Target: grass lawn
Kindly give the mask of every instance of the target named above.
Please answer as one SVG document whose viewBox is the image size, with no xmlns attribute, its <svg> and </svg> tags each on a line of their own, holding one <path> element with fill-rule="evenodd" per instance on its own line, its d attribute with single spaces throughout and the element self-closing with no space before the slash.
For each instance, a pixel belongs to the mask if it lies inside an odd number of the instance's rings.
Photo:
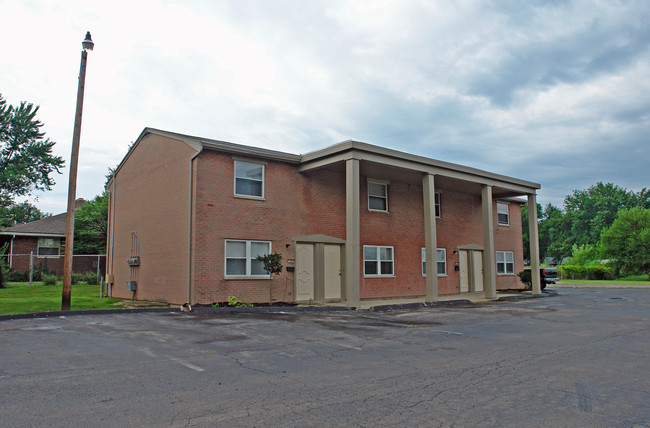
<svg viewBox="0 0 650 428">
<path fill-rule="evenodd" d="M 563 279 L 557 283 L 561 285 L 573 284 L 580 285 L 647 285 L 650 289 L 650 281 L 646 280 L 628 280 L 624 279 L 612 280 L 593 280 L 571 279 Z"/>
<path fill-rule="evenodd" d="M 0 290 L 0 315 L 36 312 L 52 311 L 61 309 L 62 283 L 47 286 L 40 282 L 34 282 L 32 286 L 27 283 L 15 283 L 8 283 L 6 288 Z M 99 298 L 99 285 L 72 285 L 71 294 L 71 310 L 121 308 L 114 304 L 122 299 L 110 298 Z"/>
</svg>

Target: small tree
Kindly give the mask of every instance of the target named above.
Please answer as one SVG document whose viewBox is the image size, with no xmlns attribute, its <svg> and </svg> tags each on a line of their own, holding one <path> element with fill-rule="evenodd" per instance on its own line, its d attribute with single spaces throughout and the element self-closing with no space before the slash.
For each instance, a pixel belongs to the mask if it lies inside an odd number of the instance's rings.
<svg viewBox="0 0 650 428">
<path fill-rule="evenodd" d="M 604 230 L 601 236 L 601 248 L 604 256 L 612 259 L 618 273 L 626 275 L 631 274 L 650 274 L 650 209 L 636 207 L 631 209 L 626 209 L 619 211 L 617 216 L 610 228 Z"/>
<path fill-rule="evenodd" d="M 257 260 L 261 261 L 263 262 L 265 271 L 269 273 L 271 276 L 275 275 L 279 275 L 282 271 L 283 266 L 281 262 L 282 260 L 282 255 L 276 252 L 271 253 L 262 256 L 257 256 Z M 272 281 L 269 284 L 269 303 L 272 303 Z"/>
</svg>

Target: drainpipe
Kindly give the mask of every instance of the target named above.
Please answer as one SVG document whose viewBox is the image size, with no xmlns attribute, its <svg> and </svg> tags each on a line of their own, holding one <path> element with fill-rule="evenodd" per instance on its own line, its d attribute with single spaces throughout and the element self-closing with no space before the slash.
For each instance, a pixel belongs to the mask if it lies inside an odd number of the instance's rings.
<svg viewBox="0 0 650 428">
<path fill-rule="evenodd" d="M 191 302 L 192 294 L 191 290 L 192 280 L 192 232 L 193 224 L 192 220 L 193 210 L 193 162 L 203 150 L 203 146 L 202 144 L 197 153 L 190 158 L 189 165 L 189 194 L 188 217 L 188 267 L 187 290 L 188 297 L 187 298 L 187 304 L 191 309 Z"/>
</svg>

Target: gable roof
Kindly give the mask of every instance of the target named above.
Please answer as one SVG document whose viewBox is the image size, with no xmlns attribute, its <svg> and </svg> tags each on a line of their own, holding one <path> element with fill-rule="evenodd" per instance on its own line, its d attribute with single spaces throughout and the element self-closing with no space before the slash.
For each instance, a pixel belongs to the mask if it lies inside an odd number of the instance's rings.
<svg viewBox="0 0 650 428">
<path fill-rule="evenodd" d="M 48 217 L 25 224 L 20 224 L 0 230 L 0 235 L 33 236 L 65 237 L 67 213 L 60 214 Z"/>
</svg>

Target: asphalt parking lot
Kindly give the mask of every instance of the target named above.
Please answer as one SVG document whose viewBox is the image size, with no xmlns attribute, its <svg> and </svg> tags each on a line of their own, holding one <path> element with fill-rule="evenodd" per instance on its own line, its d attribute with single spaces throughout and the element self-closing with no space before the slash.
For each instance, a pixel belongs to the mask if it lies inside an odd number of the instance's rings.
<svg viewBox="0 0 650 428">
<path fill-rule="evenodd" d="M 497 303 L 377 312 L 361 311 L 299 312 L 289 309 L 265 312 L 227 310 L 217 313 L 141 313 L 10 320 L 0 323 L 0 425 L 7 427 L 42 426 L 398 426 L 529 426 L 650 427 L 650 289 L 562 289 L 556 297 Z"/>
</svg>

